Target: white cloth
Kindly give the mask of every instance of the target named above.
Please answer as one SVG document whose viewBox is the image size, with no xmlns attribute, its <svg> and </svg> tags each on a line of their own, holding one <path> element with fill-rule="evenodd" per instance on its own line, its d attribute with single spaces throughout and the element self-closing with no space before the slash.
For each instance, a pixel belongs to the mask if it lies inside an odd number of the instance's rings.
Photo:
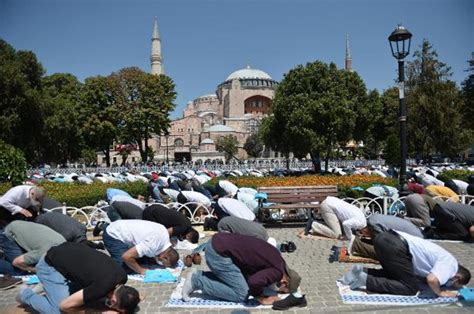
<svg viewBox="0 0 474 314">
<path fill-rule="evenodd" d="M 220 206 L 222 210 L 231 216 L 237 217 L 251 221 L 255 220 L 255 214 L 242 202 L 238 200 L 231 198 L 220 198 L 218 201 L 218 205 Z"/>
<path fill-rule="evenodd" d="M 367 226 L 367 221 L 364 214 L 360 208 L 354 205 L 348 203 L 341 199 L 332 196 L 328 196 L 324 201 L 329 208 L 333 211 L 342 225 L 345 237 L 351 241 L 353 237 L 352 230 L 359 230 Z"/>
<path fill-rule="evenodd" d="M 455 275 L 458 270 L 458 263 L 454 256 L 439 246 L 429 241 L 399 231 L 395 231 L 399 234 L 407 241 L 411 255 L 415 274 L 419 276 L 426 277 L 429 273 L 433 273 L 438 278 L 440 285 L 444 285 L 447 281 Z"/>
<path fill-rule="evenodd" d="M 252 212 L 256 214 L 258 211 L 258 201 L 256 200 L 254 195 L 242 192 L 239 188 L 239 190 L 237 194 L 237 200 L 238 200 L 244 203 Z"/>
<path fill-rule="evenodd" d="M 146 203 L 143 202 L 137 199 L 124 195 L 116 195 L 114 196 L 113 196 L 110 202 L 110 203 L 112 206 L 114 202 L 123 202 L 130 203 L 142 209 L 142 210 L 146 207 Z"/>
<path fill-rule="evenodd" d="M 21 185 L 14 187 L 7 191 L 4 195 L 0 197 L 0 206 L 11 212 L 12 215 L 18 214 L 22 209 L 26 209 L 33 205 L 30 196 L 30 191 L 33 186 L 29 185 Z"/>
<path fill-rule="evenodd" d="M 436 178 L 435 177 L 425 173 L 420 173 L 422 174 L 417 174 L 417 177 L 421 179 L 422 185 L 426 187 L 426 186 L 433 185 L 444 186 L 444 182 Z"/>
<path fill-rule="evenodd" d="M 226 194 L 233 196 L 237 193 L 238 189 L 238 187 L 234 184 L 231 182 L 227 180 L 222 180 L 218 182 L 219 186 L 226 192 Z"/>
<path fill-rule="evenodd" d="M 258 192 L 258 191 L 252 188 L 244 187 L 242 187 L 238 189 L 239 194 L 240 192 L 248 194 L 255 196 Z"/>
<path fill-rule="evenodd" d="M 147 256 L 148 257 L 155 257 L 170 247 L 171 245 L 169 238 L 169 234 L 167 230 L 163 225 L 153 222 L 141 220 L 118 220 L 113 222 L 106 228 L 106 232 L 112 237 L 123 242 L 131 247 L 135 247 L 139 257 Z"/>
<path fill-rule="evenodd" d="M 210 207 L 211 203 L 210 199 L 202 193 L 194 191 L 184 191 L 184 190 L 180 192 L 185 196 L 188 201 L 188 202 L 192 202 L 201 204 L 207 207 Z"/>
<path fill-rule="evenodd" d="M 452 181 L 455 183 L 458 188 L 459 192 L 459 194 L 467 194 L 467 189 L 469 185 L 468 183 L 461 180 L 453 179 Z"/>
<path fill-rule="evenodd" d="M 177 201 L 177 197 L 180 192 L 178 191 L 177 190 L 164 188 L 163 191 L 173 202 L 175 202 Z"/>
</svg>

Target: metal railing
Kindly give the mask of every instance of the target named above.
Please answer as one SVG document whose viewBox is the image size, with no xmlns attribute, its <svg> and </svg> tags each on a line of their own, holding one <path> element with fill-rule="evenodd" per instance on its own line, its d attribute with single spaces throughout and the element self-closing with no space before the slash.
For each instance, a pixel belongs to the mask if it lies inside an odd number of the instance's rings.
<svg viewBox="0 0 474 314">
<path fill-rule="evenodd" d="M 134 172 L 145 172 L 180 171 L 202 169 L 226 171 L 241 170 L 239 171 L 258 170 L 285 169 L 287 165 L 285 160 L 260 160 L 252 161 L 248 160 L 247 162 L 236 164 L 218 164 L 212 163 L 204 164 L 190 163 L 186 164 L 155 166 L 142 166 L 120 167 L 80 167 L 58 168 L 32 168 L 27 171 L 28 176 L 38 173 L 68 174 L 73 173 L 79 174 L 82 173 L 111 173 Z M 376 160 L 332 160 L 328 162 L 330 168 L 339 167 L 343 168 L 350 167 L 362 167 L 381 166 L 385 165 L 385 160 L 378 159 Z M 289 164 L 290 169 L 310 169 L 314 166 L 311 161 L 291 161 Z M 408 159 L 406 164 L 414 164 L 417 162 L 413 159 Z M 322 165 L 324 168 L 324 161 Z"/>
<path fill-rule="evenodd" d="M 364 213 L 367 218 L 374 214 L 395 215 L 406 215 L 403 203 L 404 197 L 396 199 L 389 197 L 384 197 L 370 198 L 365 197 L 356 199 L 346 198 L 344 200 L 359 207 Z M 93 228 L 98 221 L 110 221 L 104 208 L 108 206 L 88 206 L 80 208 L 65 206 L 55 208 L 47 211 L 58 211 L 68 215 L 74 218 L 85 225 L 90 229 Z M 181 212 L 187 216 L 194 225 L 204 224 L 204 219 L 210 215 L 213 215 L 213 210 L 200 203 L 191 202 L 183 204 L 175 202 L 172 202 L 164 205 Z M 470 195 L 459 195 L 460 203 L 474 206 L 474 196 Z M 449 202 L 453 200 L 446 197 L 435 197 L 435 199 L 441 199 Z"/>
</svg>

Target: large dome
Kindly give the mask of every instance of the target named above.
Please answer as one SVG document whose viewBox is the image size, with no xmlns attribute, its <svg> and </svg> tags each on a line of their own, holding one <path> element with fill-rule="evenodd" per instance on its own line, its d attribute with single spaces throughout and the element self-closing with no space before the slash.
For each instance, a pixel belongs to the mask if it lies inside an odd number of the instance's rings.
<svg viewBox="0 0 474 314">
<path fill-rule="evenodd" d="M 272 79 L 268 74 L 263 71 L 256 69 L 252 69 L 248 64 L 247 67 L 243 69 L 238 70 L 232 73 L 227 77 L 226 81 L 236 79 L 265 79 L 272 80 Z"/>
</svg>

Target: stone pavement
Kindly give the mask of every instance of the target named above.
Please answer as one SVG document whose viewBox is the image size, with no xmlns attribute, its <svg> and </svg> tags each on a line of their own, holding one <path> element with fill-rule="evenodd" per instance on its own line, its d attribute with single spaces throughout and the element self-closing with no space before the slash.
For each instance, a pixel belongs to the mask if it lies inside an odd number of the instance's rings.
<svg viewBox="0 0 474 314">
<path fill-rule="evenodd" d="M 288 312 L 308 313 L 331 312 L 362 312 L 397 313 L 401 312 L 410 313 L 441 313 L 474 312 L 474 307 L 468 308 L 462 308 L 456 305 L 444 306 L 427 306 L 423 307 L 391 306 L 357 305 L 343 305 L 335 284 L 336 279 L 341 277 L 344 272 L 350 269 L 351 264 L 329 263 L 328 260 L 330 249 L 337 241 L 333 240 L 309 239 L 299 239 L 296 235 L 300 229 L 292 228 L 284 228 L 280 229 L 268 229 L 270 235 L 280 241 L 294 241 L 298 249 L 292 253 L 284 253 L 285 258 L 290 266 L 300 273 L 303 279 L 301 287 L 307 298 L 308 304 L 307 308 L 292 310 Z M 165 305 L 176 284 L 145 284 L 130 280 L 129 284 L 138 288 L 141 294 L 145 296 L 145 300 L 141 302 L 140 313 L 155 313 L 168 312 L 191 313 L 245 313 L 250 311 L 242 311 L 218 309 L 214 310 L 200 309 L 166 308 Z M 474 272 L 474 244 L 456 243 L 442 243 L 441 245 L 457 257 L 459 262 Z M 0 292 L 0 313 L 14 313 L 15 305 L 14 297 L 20 288 Z M 249 312 L 271 312 L 271 310 L 252 310 Z M 199 267 L 205 268 L 205 263 Z M 182 276 L 186 276 L 186 270 Z M 473 287 L 474 282 L 470 282 Z"/>
</svg>

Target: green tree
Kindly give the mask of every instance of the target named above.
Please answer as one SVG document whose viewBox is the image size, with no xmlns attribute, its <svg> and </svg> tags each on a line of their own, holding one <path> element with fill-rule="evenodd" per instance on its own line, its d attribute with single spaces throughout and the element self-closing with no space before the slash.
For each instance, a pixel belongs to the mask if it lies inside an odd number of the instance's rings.
<svg viewBox="0 0 474 314">
<path fill-rule="evenodd" d="M 24 155 L 22 151 L 18 149 L 13 146 L 8 144 L 1 140 L 0 141 L 0 183 L 6 182 L 10 182 L 15 185 L 21 184 L 26 177 L 27 164 Z"/>
<path fill-rule="evenodd" d="M 254 133 L 256 134 L 252 134 L 247 138 L 243 148 L 247 153 L 250 157 L 256 158 L 260 157 L 263 150 L 263 144 L 261 140 L 258 135 L 258 134 Z"/>
<path fill-rule="evenodd" d="M 400 140 L 398 136 L 394 134 L 391 134 L 387 139 L 385 144 L 384 153 L 384 158 L 387 165 L 394 167 L 400 167 L 401 163 Z"/>
<path fill-rule="evenodd" d="M 408 138 L 411 149 L 419 156 L 426 156 L 436 152 L 449 156 L 454 156 L 467 147 L 472 134 L 470 130 L 463 127 L 462 118 L 463 99 L 455 83 L 450 80 L 451 75 L 450 68 L 444 63 L 438 60 L 438 56 L 429 41 L 425 39 L 419 50 L 414 53 L 414 60 L 408 63 L 407 69 L 408 75 L 407 87 L 408 129 Z"/>
<path fill-rule="evenodd" d="M 116 102 L 116 93 L 118 86 L 112 85 L 117 82 L 109 77 L 95 76 L 86 79 L 83 86 L 81 96 L 81 120 L 85 122 L 82 127 L 82 131 L 85 142 L 87 146 L 97 151 L 101 151 L 104 154 L 107 166 L 110 167 L 110 149 L 118 136 L 118 110 Z"/>
<path fill-rule="evenodd" d="M 71 74 L 65 73 L 57 73 L 43 78 L 42 82 L 44 93 L 44 98 L 45 124 L 43 136 L 44 157 L 46 161 L 61 163 L 69 161 L 76 160 L 80 157 L 83 146 L 81 134 L 81 123 L 79 114 L 80 106 L 79 97 L 80 99 L 81 84 L 76 77 Z"/>
<path fill-rule="evenodd" d="M 41 144 L 42 132 L 44 121 L 43 117 L 41 79 L 44 72 L 42 65 L 38 62 L 34 53 L 27 51 L 17 51 L 5 41 L 0 39 L 0 132 L 1 138 L 6 142 L 19 148 L 25 153 L 26 159 L 30 162 L 36 163 L 41 161 Z"/>
<path fill-rule="evenodd" d="M 154 75 L 146 73 L 135 67 L 125 68 L 111 75 L 112 80 L 116 82 L 115 86 L 117 86 L 116 93 L 117 108 L 119 113 L 119 124 L 122 142 L 131 141 L 138 146 L 142 160 L 146 162 L 148 158 L 147 154 L 148 142 L 152 135 L 160 135 L 168 129 L 170 123 L 169 112 L 175 108 L 174 101 L 176 96 L 174 83 L 170 78 L 164 75 Z"/>
<path fill-rule="evenodd" d="M 294 153 L 296 157 L 310 154 L 316 172 L 321 170 L 320 159 L 322 155 L 325 159 L 327 168 L 327 163 L 333 152 L 339 145 L 344 144 L 355 136 L 360 137 L 367 131 L 364 109 L 367 105 L 367 98 L 366 87 L 357 73 L 338 69 L 334 63 L 328 64 L 318 61 L 304 65 L 300 65 L 288 72 L 277 88 L 272 108 L 273 117 L 266 120 L 262 136 L 266 144 L 277 151 L 286 145 L 286 150 Z M 355 133 L 356 127 L 360 129 Z"/>
<path fill-rule="evenodd" d="M 225 136 L 218 137 L 215 144 L 216 145 L 216 149 L 220 152 L 224 152 L 226 160 L 228 161 L 232 158 L 236 158 L 235 155 L 238 151 L 238 142 L 237 138 L 233 135 L 229 135 Z"/>
</svg>

